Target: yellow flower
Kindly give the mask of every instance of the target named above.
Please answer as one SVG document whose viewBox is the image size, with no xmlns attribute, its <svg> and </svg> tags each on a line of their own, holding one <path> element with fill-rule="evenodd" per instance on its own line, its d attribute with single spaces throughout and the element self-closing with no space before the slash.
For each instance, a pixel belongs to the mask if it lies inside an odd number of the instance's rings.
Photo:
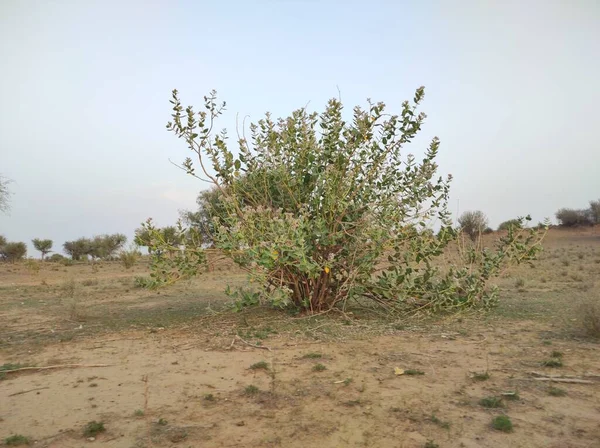
<svg viewBox="0 0 600 448">
<path fill-rule="evenodd" d="M 328 274 L 329 274 L 330 270 L 330 268 L 326 266 L 324 269 L 325 273 Z"/>
<path fill-rule="evenodd" d="M 277 250 L 274 250 L 272 253 L 272 255 L 275 260 L 278 259 L 279 254 Z"/>
</svg>

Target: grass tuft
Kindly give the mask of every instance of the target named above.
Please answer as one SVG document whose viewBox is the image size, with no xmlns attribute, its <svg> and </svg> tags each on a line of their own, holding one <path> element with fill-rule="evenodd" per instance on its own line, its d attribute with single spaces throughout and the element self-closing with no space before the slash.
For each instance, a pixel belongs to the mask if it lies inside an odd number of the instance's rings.
<svg viewBox="0 0 600 448">
<path fill-rule="evenodd" d="M 10 446 L 15 446 L 28 445 L 30 444 L 30 440 L 26 437 L 22 435 L 18 434 L 15 435 L 7 437 L 4 441 L 5 445 Z"/>
<path fill-rule="evenodd" d="M 320 363 L 319 363 L 315 365 L 314 365 L 312 369 L 314 371 L 319 372 L 323 371 L 327 369 L 326 366 Z"/>
<path fill-rule="evenodd" d="M 559 397 L 566 396 L 567 394 L 567 392 L 563 389 L 552 386 L 551 385 L 548 389 L 548 393 L 550 396 Z"/>
<path fill-rule="evenodd" d="M 485 381 L 489 379 L 490 377 L 490 376 L 489 372 L 485 371 L 487 372 L 477 372 L 473 374 L 472 378 L 477 381 Z"/>
<path fill-rule="evenodd" d="M 505 406 L 504 405 L 501 398 L 492 396 L 493 397 L 488 397 L 482 398 L 479 402 L 480 405 L 485 408 L 502 408 Z"/>
<path fill-rule="evenodd" d="M 496 417 L 492 420 L 492 425 L 493 429 L 504 432 L 512 432 L 513 428 L 513 425 L 509 417 L 505 415 L 501 415 Z"/>
<path fill-rule="evenodd" d="M 267 370 L 269 369 L 268 365 L 266 361 L 261 361 L 251 365 L 249 368 L 252 370 Z"/>
<path fill-rule="evenodd" d="M 106 431 L 105 427 L 103 422 L 90 421 L 84 428 L 83 434 L 87 437 L 93 437 L 101 433 Z"/>
</svg>

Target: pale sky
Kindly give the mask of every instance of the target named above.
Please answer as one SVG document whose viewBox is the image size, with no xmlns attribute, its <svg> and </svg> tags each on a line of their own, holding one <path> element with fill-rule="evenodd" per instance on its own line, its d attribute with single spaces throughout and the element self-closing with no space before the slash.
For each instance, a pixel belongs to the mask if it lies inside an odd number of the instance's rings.
<svg viewBox="0 0 600 448">
<path fill-rule="evenodd" d="M 552 216 L 559 207 L 586 207 L 589 200 L 600 198 L 600 2 L 596 0 L 460 1 L 188 1 L 1 0 L 0 9 L 0 173 L 14 180 L 11 214 L 0 216 L 0 233 L 13 241 L 29 241 L 36 237 L 53 239 L 59 253 L 65 240 L 117 231 L 129 235 L 150 215 L 162 226 L 176 222 L 179 209 L 194 207 L 197 192 L 207 186 L 173 167 L 167 159 L 180 161 L 189 154 L 184 144 L 164 129 L 170 117 L 170 91 L 177 88 L 186 104 L 202 105 L 202 96 L 214 88 L 228 104 L 228 113 L 219 124 L 234 133 L 236 112 L 256 122 L 267 110 L 279 117 L 305 105 L 320 112 L 329 98 L 338 96 L 338 87 L 347 110 L 369 98 L 387 103 L 389 110 L 399 112 L 402 100 L 412 98 L 415 87 L 426 85 L 426 98 L 421 109 L 429 115 L 420 139 L 404 150 L 421 154 L 431 137 L 438 135 L 442 142 L 439 160 L 441 174 L 453 173 L 451 210 L 484 210 L 493 227 L 512 217 L 531 213 L 535 221 Z"/>
</svg>

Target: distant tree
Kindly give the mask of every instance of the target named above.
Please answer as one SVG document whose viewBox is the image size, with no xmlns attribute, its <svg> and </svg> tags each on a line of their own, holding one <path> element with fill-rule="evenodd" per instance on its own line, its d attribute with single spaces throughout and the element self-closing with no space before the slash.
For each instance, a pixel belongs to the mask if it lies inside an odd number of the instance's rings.
<svg viewBox="0 0 600 448">
<path fill-rule="evenodd" d="M 509 229 L 509 227 L 512 227 L 519 228 L 514 226 L 520 226 L 520 223 L 518 219 L 512 219 L 503 222 L 499 225 L 497 230 L 500 231 L 504 231 Z"/>
<path fill-rule="evenodd" d="M 466 234 L 474 241 L 488 226 L 488 218 L 483 212 L 479 211 L 467 211 L 462 214 L 458 221 L 462 231 Z"/>
<path fill-rule="evenodd" d="M 115 257 L 117 253 L 125 244 L 127 240 L 126 236 L 122 234 L 113 234 L 111 235 L 101 235 L 93 238 L 90 243 L 90 249 L 88 253 L 91 257 L 101 259 L 109 259 Z"/>
<path fill-rule="evenodd" d="M 63 244 L 63 249 L 66 254 L 70 256 L 73 260 L 77 261 L 83 258 L 88 256 L 92 249 L 92 243 L 90 239 L 86 238 L 80 238 L 73 241 L 68 241 Z"/>
<path fill-rule="evenodd" d="M 6 244 L 7 242 L 6 238 L 2 235 L 0 235 L 0 248 Z"/>
<path fill-rule="evenodd" d="M 198 208 L 196 211 L 181 211 L 180 216 L 185 224 L 196 229 L 202 238 L 203 242 L 206 246 L 212 246 L 214 243 L 215 228 L 214 217 L 221 218 L 227 215 L 223 201 L 223 196 L 221 192 L 216 186 L 208 190 L 204 190 L 200 192 L 196 200 Z M 220 222 L 224 221 L 220 218 Z"/>
<path fill-rule="evenodd" d="M 182 243 L 181 232 L 174 226 L 165 226 L 167 227 L 160 228 L 157 233 L 163 244 L 171 247 L 180 245 Z M 135 244 L 142 247 L 148 247 L 148 251 L 152 253 L 151 235 L 147 229 L 142 227 L 137 229 L 136 228 L 134 240 Z"/>
<path fill-rule="evenodd" d="M 562 208 L 557 211 L 555 215 L 558 221 L 560 226 L 567 227 L 586 226 L 593 225 L 594 222 L 589 209 L 578 209 Z"/>
<path fill-rule="evenodd" d="M 42 260 L 44 260 L 45 256 L 49 253 L 51 252 L 53 241 L 49 239 L 37 239 L 37 238 L 32 240 L 32 242 L 36 250 L 40 251 Z"/>
<path fill-rule="evenodd" d="M 24 258 L 27 252 L 27 247 L 25 243 L 21 242 L 8 242 L 0 247 L 0 259 L 10 262 L 18 261 Z"/>
<path fill-rule="evenodd" d="M 10 200 L 11 192 L 8 186 L 11 181 L 0 174 L 0 212 L 5 213 L 10 209 Z"/>
<path fill-rule="evenodd" d="M 590 203 L 589 212 L 594 224 L 600 224 L 600 199 L 599 199 L 595 201 L 590 201 Z"/>
</svg>

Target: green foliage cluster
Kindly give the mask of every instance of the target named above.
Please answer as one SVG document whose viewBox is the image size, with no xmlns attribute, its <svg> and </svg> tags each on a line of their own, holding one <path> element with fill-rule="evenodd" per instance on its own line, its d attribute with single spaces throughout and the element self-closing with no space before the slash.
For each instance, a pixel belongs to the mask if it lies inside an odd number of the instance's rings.
<svg viewBox="0 0 600 448">
<path fill-rule="evenodd" d="M 80 260 L 89 257 L 93 259 L 111 259 L 115 257 L 117 253 L 125 244 L 127 240 L 126 235 L 118 234 L 96 236 L 92 238 L 80 238 L 76 240 L 64 242 L 63 246 L 64 252 L 70 256 L 74 260 Z"/>
<path fill-rule="evenodd" d="M 42 261 L 48 253 L 50 253 L 53 245 L 53 241 L 49 239 L 39 239 L 37 238 L 32 240 L 32 244 L 34 245 L 35 249 L 41 252 L 41 255 Z"/>
<path fill-rule="evenodd" d="M 505 231 L 509 229 L 509 227 L 517 227 L 520 225 L 518 220 L 516 219 L 511 219 L 501 223 L 498 227 L 497 231 Z"/>
<path fill-rule="evenodd" d="M 532 262 L 537 255 L 544 232 L 524 228 L 528 217 L 519 219 L 520 225 L 498 240 L 494 251 L 477 245 L 461 248 L 461 263 L 446 267 L 436 262 L 459 235 L 452 225 L 447 205 L 451 178 L 437 175 L 437 158 L 440 142 L 434 137 L 420 161 L 411 154 L 404 156 L 404 147 L 416 137 L 427 117 L 417 109 L 424 97 L 424 88 L 418 88 L 412 102 L 404 102 L 398 115 L 388 113 L 384 104 L 369 102 L 366 108 L 354 107 L 350 121 L 345 121 L 342 103 L 336 99 L 330 100 L 324 112 L 319 114 L 300 109 L 287 118 L 275 120 L 269 115 L 250 127 L 250 138 L 240 137 L 237 152 L 229 148 L 226 131 L 213 135 L 214 122 L 224 110 L 225 104 L 217 104 L 215 91 L 205 98 L 204 110 L 196 113 L 191 106 L 183 109 L 177 91 L 173 91 L 173 120 L 166 127 L 185 142 L 198 159 L 202 172 L 198 175 L 193 160 L 188 157 L 181 166 L 189 175 L 212 181 L 214 187 L 199 202 L 205 214 L 196 220 L 186 219 L 187 223 L 203 223 L 185 228 L 180 224 L 180 235 L 187 240 L 175 248 L 166 241 L 150 220 L 143 226 L 150 236 L 154 265 L 152 285 L 165 284 L 196 273 L 204 262 L 202 229 L 208 229 L 213 244 L 249 273 L 254 289 L 250 292 L 240 292 L 240 298 L 249 300 L 248 304 L 267 303 L 279 307 L 291 307 L 317 312 L 344 305 L 349 301 L 370 301 L 391 312 L 420 309 L 434 310 L 488 305 L 494 302 L 497 292 L 488 282 L 510 263 Z M 480 234 L 487 226 L 487 219 L 475 222 L 475 231 Z M 436 235 L 430 229 L 434 222 L 441 227 Z M 187 236 L 193 229 L 198 238 L 191 240 Z"/>
<path fill-rule="evenodd" d="M 195 227 L 186 228 L 179 221 L 176 227 L 170 227 L 160 228 L 155 226 L 152 220 L 148 219 L 136 232 L 135 243 L 146 247 L 151 255 L 150 268 L 151 272 L 150 278 L 138 277 L 134 281 L 137 287 L 154 288 L 171 284 L 183 278 L 187 278 L 197 275 L 200 268 L 206 264 L 206 254 L 202 246 L 202 235 Z"/>
<path fill-rule="evenodd" d="M 21 260 L 26 256 L 27 252 L 27 247 L 25 243 L 21 242 L 9 242 L 4 236 L 0 235 L 0 260 L 10 262 L 15 262 Z"/>
</svg>

